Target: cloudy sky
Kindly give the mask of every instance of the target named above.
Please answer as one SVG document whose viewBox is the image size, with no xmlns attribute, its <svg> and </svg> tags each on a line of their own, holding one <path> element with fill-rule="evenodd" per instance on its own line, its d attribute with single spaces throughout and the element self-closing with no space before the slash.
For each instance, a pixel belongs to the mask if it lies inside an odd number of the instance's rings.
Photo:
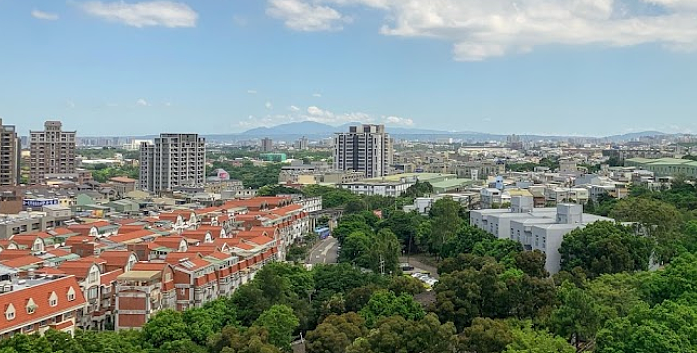
<svg viewBox="0 0 697 353">
<path fill-rule="evenodd" d="M 41 128 L 45 119 L 61 119 L 67 129 L 77 129 L 81 135 L 145 134 L 167 132 L 236 133 L 253 127 L 308 120 L 337 125 L 353 121 L 449 130 L 513 133 L 604 135 L 654 129 L 669 132 L 697 132 L 697 0 L 248 0 L 154 1 L 0 0 L 0 118 L 24 132 Z"/>
</svg>

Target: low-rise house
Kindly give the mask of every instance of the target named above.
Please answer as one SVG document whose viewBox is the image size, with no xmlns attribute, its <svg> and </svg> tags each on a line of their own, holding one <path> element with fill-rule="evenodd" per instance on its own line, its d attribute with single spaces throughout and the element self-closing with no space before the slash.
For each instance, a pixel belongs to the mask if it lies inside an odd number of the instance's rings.
<svg viewBox="0 0 697 353">
<path fill-rule="evenodd" d="M 0 269 L 0 289 L 0 299 L 2 314 L 0 318 L 0 339 L 11 337 L 16 334 L 26 334 L 43 333 L 49 329 L 53 329 L 73 334 L 76 327 L 76 319 L 83 309 L 86 302 L 75 277 L 71 276 L 53 279 L 47 277 L 34 279 L 19 279 L 11 270 L 4 267 Z"/>
</svg>

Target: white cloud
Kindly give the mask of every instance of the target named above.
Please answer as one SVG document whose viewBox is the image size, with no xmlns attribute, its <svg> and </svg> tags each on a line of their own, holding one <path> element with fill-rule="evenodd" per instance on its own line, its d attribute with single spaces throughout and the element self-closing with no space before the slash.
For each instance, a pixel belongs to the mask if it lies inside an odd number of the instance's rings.
<svg viewBox="0 0 697 353">
<path fill-rule="evenodd" d="M 411 126 L 415 125 L 412 119 L 393 116 L 388 116 L 384 118 L 384 122 L 387 124 L 398 125 Z"/>
<path fill-rule="evenodd" d="M 43 20 L 47 20 L 54 21 L 59 19 L 59 17 L 57 14 L 45 12 L 38 10 L 35 9 L 31 11 L 31 15 L 35 18 Z"/>
<path fill-rule="evenodd" d="M 319 93 L 315 93 L 313 94 L 312 95 L 312 96 L 317 98 L 321 98 L 323 96 Z"/>
<path fill-rule="evenodd" d="M 273 104 L 269 101 L 268 100 L 265 104 L 265 108 L 269 110 L 273 109 Z"/>
<path fill-rule="evenodd" d="M 199 15 L 191 8 L 187 4 L 169 1 L 147 1 L 135 3 L 127 3 L 123 1 L 106 2 L 100 1 L 90 1 L 79 5 L 85 12 L 91 15 L 115 22 L 119 22 L 127 25 L 136 27 L 161 26 L 173 28 L 176 27 L 195 27 Z"/>
<path fill-rule="evenodd" d="M 344 16 L 332 7 L 318 5 L 302 0 L 269 0 L 266 12 L 271 17 L 282 20 L 288 28 L 299 31 L 323 31 L 340 30 L 343 28 L 343 24 L 351 22 L 350 17 Z"/>
<path fill-rule="evenodd" d="M 137 100 L 136 103 L 139 106 L 148 106 L 150 105 L 145 99 L 141 98 Z"/>
<path fill-rule="evenodd" d="M 252 89 L 246 91 L 248 92 L 246 93 L 251 94 L 257 94 L 257 91 L 255 90 L 250 90 Z"/>
<path fill-rule="evenodd" d="M 74 101 L 70 100 L 68 100 L 67 99 L 66 104 L 67 107 L 72 109 L 75 108 L 76 105 L 75 105 Z"/>
<path fill-rule="evenodd" d="M 383 12 L 385 20 L 380 29 L 383 35 L 405 37 L 424 37 L 450 41 L 453 45 L 454 59 L 462 61 L 476 61 L 513 54 L 527 53 L 539 46 L 556 45 L 578 46 L 587 45 L 598 45 L 610 47 L 622 47 L 653 43 L 660 44 L 671 50 L 697 50 L 697 0 L 451 0 L 285 0 L 293 5 L 294 18 L 301 20 L 312 15 L 312 9 L 326 7 L 332 10 L 332 17 L 338 19 L 345 16 L 339 12 L 349 7 L 367 7 Z M 274 6 L 279 1 L 270 1 L 270 8 Z M 273 16 L 282 19 L 287 21 L 287 17 Z"/>
<path fill-rule="evenodd" d="M 273 126 L 286 123 L 295 122 L 310 121 L 322 123 L 335 126 L 353 122 L 383 124 L 398 126 L 413 126 L 414 122 L 412 119 L 393 116 L 377 116 L 363 112 L 357 112 L 337 113 L 315 106 L 310 106 L 304 110 L 301 109 L 296 106 L 289 106 L 290 113 L 284 114 L 271 114 L 261 117 L 251 115 L 245 120 L 238 122 L 239 127 L 249 128 L 263 126 Z"/>
<path fill-rule="evenodd" d="M 163 105 L 167 107 L 171 107 L 172 105 L 172 103 L 170 102 L 165 102 Z"/>
</svg>

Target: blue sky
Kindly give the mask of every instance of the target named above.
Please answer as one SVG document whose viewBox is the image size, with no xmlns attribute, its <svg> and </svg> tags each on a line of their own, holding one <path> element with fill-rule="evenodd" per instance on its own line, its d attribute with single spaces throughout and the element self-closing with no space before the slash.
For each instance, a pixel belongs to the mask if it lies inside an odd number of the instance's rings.
<svg viewBox="0 0 697 353">
<path fill-rule="evenodd" d="M 312 120 L 336 125 L 355 120 L 399 126 L 480 132 L 589 135 L 596 136 L 653 129 L 669 132 L 697 132 L 697 2 L 693 0 L 345 0 L 276 0 L 124 1 L 0 0 L 0 118 L 24 132 L 41 128 L 44 120 L 61 119 L 67 129 L 76 129 L 80 135 L 133 135 L 166 132 L 235 133 L 257 126 Z"/>
</svg>

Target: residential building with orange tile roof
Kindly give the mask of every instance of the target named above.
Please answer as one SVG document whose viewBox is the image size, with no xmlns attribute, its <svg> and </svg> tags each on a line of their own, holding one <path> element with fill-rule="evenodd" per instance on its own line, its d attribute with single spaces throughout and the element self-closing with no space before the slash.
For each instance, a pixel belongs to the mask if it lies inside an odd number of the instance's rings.
<svg viewBox="0 0 697 353">
<path fill-rule="evenodd" d="M 174 282 L 174 274 L 172 266 L 166 263 L 144 262 L 135 263 L 133 268 L 117 277 L 115 309 L 116 313 L 114 326 L 115 330 L 132 329 L 140 329 L 150 317 L 162 310 L 176 308 L 176 302 Z"/>
<path fill-rule="evenodd" d="M 187 230 L 189 231 L 184 231 L 181 233 L 181 237 L 182 236 L 189 239 L 194 239 L 201 243 L 212 243 L 212 242 L 214 238 L 211 232 L 212 231 L 204 230 Z"/>
<path fill-rule="evenodd" d="M 46 251 L 46 245 L 44 239 L 35 234 L 32 235 L 29 234 L 25 235 L 15 235 L 9 239 L 16 243 L 20 249 L 27 249 L 31 250 L 32 254 L 40 254 Z"/>
<path fill-rule="evenodd" d="M 99 258 L 100 258 L 106 261 L 105 270 L 110 272 L 115 270 L 120 269 L 124 271 L 129 271 L 134 264 L 138 262 L 138 258 L 136 254 L 132 251 L 127 250 L 110 250 L 104 251 L 99 254 Z"/>
<path fill-rule="evenodd" d="M 19 333 L 28 334 L 38 333 L 42 334 L 50 328 L 73 334 L 76 327 L 76 320 L 78 313 L 82 311 L 86 302 L 75 277 L 68 276 L 57 279 L 48 279 L 44 278 L 31 280 L 17 280 L 12 284 L 12 290 L 0 293 L 0 309 L 4 311 L 0 318 L 0 338 L 7 338 Z"/>
<path fill-rule="evenodd" d="M 5 249 L 7 250 L 0 251 L 0 262 L 14 259 L 29 256 L 31 255 L 31 250 L 27 249 Z"/>
<path fill-rule="evenodd" d="M 68 229 L 77 233 L 84 236 L 99 237 L 107 237 L 118 234 L 119 225 L 111 223 L 107 221 L 95 221 L 97 222 L 78 224 L 68 226 Z"/>
</svg>

